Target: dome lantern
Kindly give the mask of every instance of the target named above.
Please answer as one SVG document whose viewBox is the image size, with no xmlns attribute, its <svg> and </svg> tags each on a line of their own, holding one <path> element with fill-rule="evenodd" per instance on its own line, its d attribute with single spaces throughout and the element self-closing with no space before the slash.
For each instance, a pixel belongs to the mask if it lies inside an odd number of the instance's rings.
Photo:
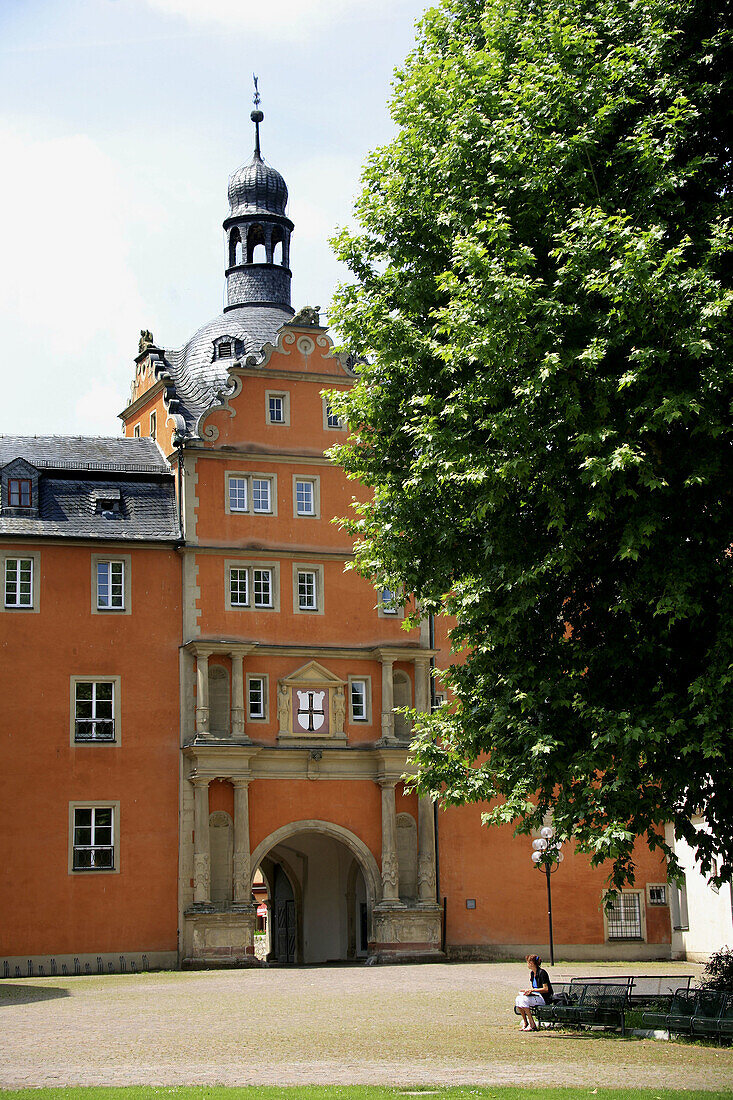
<svg viewBox="0 0 733 1100">
<path fill-rule="evenodd" d="M 251 159 L 234 172 L 229 181 L 228 192 L 230 211 L 224 223 L 227 245 L 227 310 L 251 304 L 290 307 L 291 272 L 289 266 L 290 236 L 294 226 L 285 213 L 288 197 L 288 190 L 282 175 L 262 159 L 260 144 L 260 125 L 265 115 L 259 108 L 260 98 L 255 77 L 254 109 L 250 116 L 255 126 L 255 144 Z"/>
</svg>

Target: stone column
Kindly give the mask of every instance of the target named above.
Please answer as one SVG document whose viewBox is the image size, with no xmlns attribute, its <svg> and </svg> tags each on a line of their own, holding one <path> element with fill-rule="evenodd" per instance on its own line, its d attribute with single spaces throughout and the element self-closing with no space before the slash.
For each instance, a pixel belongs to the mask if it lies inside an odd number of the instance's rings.
<svg viewBox="0 0 733 1100">
<path fill-rule="evenodd" d="M 232 702 L 231 713 L 232 737 L 242 739 L 245 735 L 244 683 L 243 662 L 243 655 L 232 652 L 231 656 L 232 678 Z"/>
<path fill-rule="evenodd" d="M 252 898 L 250 881 L 251 865 L 248 788 L 250 779 L 234 778 L 232 782 L 234 790 L 234 835 L 233 858 L 233 899 L 235 904 L 248 905 L 252 904 Z"/>
<path fill-rule="evenodd" d="M 208 653 L 197 653 L 196 657 L 197 677 L 196 733 L 209 734 L 209 693 L 208 670 Z"/>
<path fill-rule="evenodd" d="M 202 777 L 195 777 L 190 780 L 194 787 L 194 905 L 210 906 L 210 856 L 209 833 L 209 806 L 208 789 L 210 780 Z"/>
<path fill-rule="evenodd" d="M 390 905 L 399 904 L 399 870 L 396 843 L 395 779 L 379 779 L 382 795 L 382 881 L 383 889 L 382 904 Z"/>
<path fill-rule="evenodd" d="M 389 740 L 394 738 L 394 696 L 393 673 L 393 658 L 381 657 L 382 669 L 382 698 L 381 729 L 382 737 Z"/>
<path fill-rule="evenodd" d="M 435 835 L 434 811 L 432 800 L 422 795 L 418 800 L 418 867 L 417 871 L 418 887 L 418 897 L 420 903 L 434 905 L 436 901 Z"/>
<path fill-rule="evenodd" d="M 414 658 L 415 672 L 415 709 L 419 712 L 426 713 L 430 713 L 430 656 L 420 656 Z"/>
</svg>

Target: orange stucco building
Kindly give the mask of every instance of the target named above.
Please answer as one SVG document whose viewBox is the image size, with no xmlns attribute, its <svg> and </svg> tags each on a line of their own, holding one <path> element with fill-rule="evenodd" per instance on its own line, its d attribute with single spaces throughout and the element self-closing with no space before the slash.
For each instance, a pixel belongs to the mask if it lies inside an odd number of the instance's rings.
<svg viewBox="0 0 733 1100">
<path fill-rule="evenodd" d="M 286 183 L 260 156 L 257 110 L 255 153 L 229 181 L 229 213 L 225 221 L 227 307 L 178 350 L 165 349 L 143 332 L 121 440 L 1 440 L 2 506 L 0 533 L 5 601 L 0 613 L 2 738 L 7 796 L 2 806 L 3 919 L 0 958 L 5 973 L 128 966 L 254 964 L 252 878 L 259 868 L 267 886 L 271 960 L 309 962 L 365 957 L 493 957 L 546 949 L 545 878 L 532 866 L 529 842 L 481 825 L 481 806 L 435 812 L 432 804 L 404 791 L 410 729 L 398 706 L 429 710 L 437 696 L 431 666 L 450 662 L 444 623 L 404 630 L 400 604 L 346 567 L 353 556 L 349 538 L 331 519 L 345 514 L 358 489 L 325 454 L 346 432 L 323 394 L 355 384 L 351 361 L 336 353 L 316 310 L 290 305 L 290 236 Z M 569 851 L 554 881 L 555 942 L 560 956 L 583 958 L 669 958 L 671 934 L 665 866 L 640 843 L 636 884 L 607 915 L 603 907 L 604 873 Z"/>
</svg>

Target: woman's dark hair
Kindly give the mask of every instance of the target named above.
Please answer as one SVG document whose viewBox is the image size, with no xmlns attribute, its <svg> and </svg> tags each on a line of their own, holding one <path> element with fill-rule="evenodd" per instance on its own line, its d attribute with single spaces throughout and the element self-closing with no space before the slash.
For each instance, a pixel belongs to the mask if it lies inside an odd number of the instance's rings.
<svg viewBox="0 0 733 1100">
<path fill-rule="evenodd" d="M 530 955 L 526 958 L 528 962 L 534 964 L 538 970 L 541 966 L 542 961 L 540 956 L 536 955 Z"/>
</svg>

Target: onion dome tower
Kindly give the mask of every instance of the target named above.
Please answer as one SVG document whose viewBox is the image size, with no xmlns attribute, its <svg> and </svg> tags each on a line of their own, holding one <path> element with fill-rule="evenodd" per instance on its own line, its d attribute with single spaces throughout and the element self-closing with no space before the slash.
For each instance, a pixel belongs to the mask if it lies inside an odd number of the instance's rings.
<svg viewBox="0 0 733 1100">
<path fill-rule="evenodd" d="M 228 264 L 226 269 L 227 301 L 225 312 L 250 305 L 269 306 L 291 309 L 290 237 L 294 227 L 285 213 L 289 193 L 283 177 L 263 160 L 260 147 L 260 124 L 265 117 L 259 108 L 260 98 L 255 77 L 254 109 L 250 114 L 255 126 L 255 143 L 252 158 L 230 176 L 228 191 L 230 212 L 223 224 L 226 236 Z"/>
</svg>

